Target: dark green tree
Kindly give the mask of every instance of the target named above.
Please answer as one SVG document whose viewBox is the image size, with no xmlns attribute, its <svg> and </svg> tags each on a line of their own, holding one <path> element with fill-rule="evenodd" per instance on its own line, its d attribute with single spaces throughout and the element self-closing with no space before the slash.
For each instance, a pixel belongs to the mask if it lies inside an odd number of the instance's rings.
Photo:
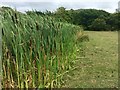
<svg viewBox="0 0 120 90">
<path fill-rule="evenodd" d="M 106 21 L 103 19 L 98 18 L 96 19 L 95 19 L 89 27 L 95 31 L 98 31 L 107 30 L 107 28 Z"/>
<path fill-rule="evenodd" d="M 108 17 L 106 21 L 108 25 L 110 30 L 120 30 L 120 13 L 114 13 L 112 14 Z"/>
</svg>

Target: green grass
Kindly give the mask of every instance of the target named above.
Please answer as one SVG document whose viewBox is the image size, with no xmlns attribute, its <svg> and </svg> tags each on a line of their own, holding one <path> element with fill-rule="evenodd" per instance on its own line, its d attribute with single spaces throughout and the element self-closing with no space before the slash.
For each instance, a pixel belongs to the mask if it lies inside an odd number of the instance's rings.
<svg viewBox="0 0 120 90">
<path fill-rule="evenodd" d="M 80 45 L 83 47 L 78 53 L 78 58 L 75 63 L 74 66 L 78 66 L 76 69 L 66 74 L 64 77 L 65 83 L 64 81 L 63 87 L 82 88 L 111 88 L 118 87 L 118 34 L 119 33 L 115 32 L 106 31 L 108 32 L 99 31 L 101 32 L 89 31 L 84 32 L 89 35 L 89 40 L 88 42 L 84 42 Z"/>
<path fill-rule="evenodd" d="M 55 21 L 55 19 L 51 17 L 47 16 L 40 16 L 34 13 L 31 15 L 22 14 L 10 9 L 4 9 L 3 7 L 2 12 L 2 21 L 3 19 L 2 26 L 2 54 L 3 52 L 2 59 L 2 66 L 3 72 L 2 87 L 5 88 L 46 88 L 61 87 L 61 83 L 62 75 L 63 74 L 70 69 L 71 69 L 71 63 L 76 57 L 76 45 L 77 47 L 76 40 L 76 36 L 78 32 L 82 32 L 83 31 L 81 27 L 66 23 Z"/>
</svg>

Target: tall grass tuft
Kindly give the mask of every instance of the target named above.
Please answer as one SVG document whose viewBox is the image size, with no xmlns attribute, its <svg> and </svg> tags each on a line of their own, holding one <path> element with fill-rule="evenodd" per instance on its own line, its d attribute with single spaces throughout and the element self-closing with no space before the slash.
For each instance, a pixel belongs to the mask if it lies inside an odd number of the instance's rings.
<svg viewBox="0 0 120 90">
<path fill-rule="evenodd" d="M 7 9 L 6 11 L 6 8 L 2 14 L 3 17 L 2 22 L 2 53 L 3 51 L 2 60 L 2 64 L 3 74 L 2 87 L 5 88 L 53 88 L 53 87 L 57 88 L 61 86 L 62 76 L 66 71 L 72 68 L 71 66 L 71 62 L 75 59 L 76 47 L 76 34 L 82 30 L 79 26 L 76 26 L 71 24 L 59 22 L 55 21 L 52 17 L 44 16 L 40 16 L 36 14 L 28 15 L 19 13 L 19 12 Z"/>
</svg>

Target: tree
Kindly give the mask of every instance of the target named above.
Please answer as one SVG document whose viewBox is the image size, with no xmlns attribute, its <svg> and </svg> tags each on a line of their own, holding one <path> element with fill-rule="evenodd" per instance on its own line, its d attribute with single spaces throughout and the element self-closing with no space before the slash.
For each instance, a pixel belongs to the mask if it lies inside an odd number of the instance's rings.
<svg viewBox="0 0 120 90">
<path fill-rule="evenodd" d="M 98 18 L 96 19 L 95 19 L 89 27 L 94 30 L 97 31 L 107 30 L 107 28 L 106 21 L 103 19 Z"/>
<path fill-rule="evenodd" d="M 56 12 L 56 13 L 61 14 L 63 14 L 64 13 L 66 8 L 62 7 L 59 7 Z"/>
<path fill-rule="evenodd" d="M 106 21 L 109 26 L 109 29 L 112 30 L 120 30 L 120 13 L 114 13 L 112 14 L 108 17 Z"/>
<path fill-rule="evenodd" d="M 66 8 L 62 7 L 59 7 L 55 13 L 55 15 L 54 13 L 55 17 L 60 19 L 64 22 L 70 22 L 70 17 L 68 11 L 67 12 Z"/>
<path fill-rule="evenodd" d="M 76 9 L 75 23 L 76 24 L 85 26 L 84 27 L 84 29 L 89 29 L 88 25 L 89 26 L 90 26 L 94 20 L 101 17 L 102 18 L 103 17 L 104 18 L 109 16 L 110 14 L 109 13 L 102 10 L 90 9 L 78 9 L 77 11 Z"/>
</svg>

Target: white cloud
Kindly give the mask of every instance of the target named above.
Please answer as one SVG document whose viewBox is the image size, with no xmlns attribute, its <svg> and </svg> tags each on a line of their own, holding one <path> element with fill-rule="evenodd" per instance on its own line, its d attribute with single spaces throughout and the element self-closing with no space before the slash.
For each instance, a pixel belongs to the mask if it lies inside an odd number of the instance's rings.
<svg viewBox="0 0 120 90">
<path fill-rule="evenodd" d="M 48 0 L 1 0 L 1 2 L 59 2 L 57 3 L 62 2 L 73 2 L 73 0 L 50 0 L 52 1 Z M 120 0 L 74 0 L 74 2 L 118 2 Z"/>
<path fill-rule="evenodd" d="M 1 6 L 9 6 L 17 9 L 18 10 L 23 12 L 27 10 L 31 10 L 34 9 L 43 11 L 47 10 L 51 10 L 52 11 L 61 6 L 63 6 L 68 9 L 72 9 L 70 8 L 74 9 L 87 8 L 89 8 L 102 9 L 107 11 L 110 12 L 114 12 L 116 11 L 114 10 L 118 8 L 118 1 L 120 0 L 110 0 L 112 1 L 108 0 L 50 0 L 52 1 L 48 0 L 1 0 L 0 5 Z"/>
<path fill-rule="evenodd" d="M 55 2 L 59 0 L 51 0 L 53 1 L 47 0 L 1 0 L 1 2 Z"/>
<path fill-rule="evenodd" d="M 24 13 L 25 11 L 29 11 L 33 9 L 32 8 L 27 6 L 25 7 L 21 7 L 17 8 L 17 10 Z"/>
</svg>

